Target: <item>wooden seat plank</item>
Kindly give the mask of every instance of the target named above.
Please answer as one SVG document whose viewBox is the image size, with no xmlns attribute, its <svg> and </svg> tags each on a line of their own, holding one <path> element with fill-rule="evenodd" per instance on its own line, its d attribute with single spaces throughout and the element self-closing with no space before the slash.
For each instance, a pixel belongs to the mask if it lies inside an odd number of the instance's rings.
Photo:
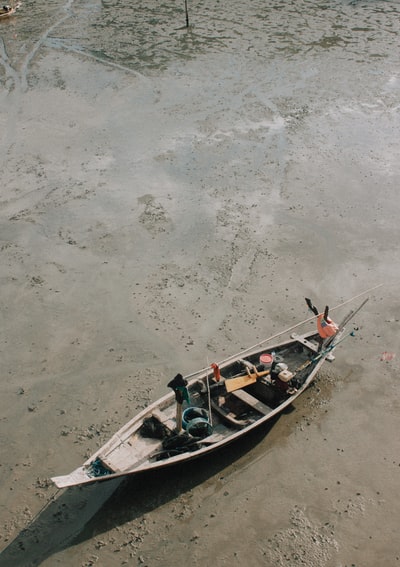
<svg viewBox="0 0 400 567">
<path fill-rule="evenodd" d="M 243 390 L 237 390 L 233 392 L 232 391 L 231 395 L 239 399 L 260 413 L 264 415 L 268 415 L 273 409 L 268 406 L 247 392 Z"/>
<path fill-rule="evenodd" d="M 310 341 L 301 336 L 294 333 L 291 337 L 312 351 L 316 353 L 318 353 L 318 344 L 314 341 Z M 335 358 L 333 354 L 329 353 L 326 357 L 326 361 L 332 362 Z"/>
</svg>

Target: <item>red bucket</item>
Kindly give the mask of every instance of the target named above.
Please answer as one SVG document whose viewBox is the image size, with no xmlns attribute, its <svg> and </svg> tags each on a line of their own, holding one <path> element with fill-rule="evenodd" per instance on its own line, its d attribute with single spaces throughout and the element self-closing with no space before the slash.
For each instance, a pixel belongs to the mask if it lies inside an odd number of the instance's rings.
<svg viewBox="0 0 400 567">
<path fill-rule="evenodd" d="M 271 367 L 273 362 L 273 357 L 272 355 L 268 353 L 263 353 L 265 354 L 260 355 L 260 364 L 264 365 L 267 369 Z"/>
</svg>

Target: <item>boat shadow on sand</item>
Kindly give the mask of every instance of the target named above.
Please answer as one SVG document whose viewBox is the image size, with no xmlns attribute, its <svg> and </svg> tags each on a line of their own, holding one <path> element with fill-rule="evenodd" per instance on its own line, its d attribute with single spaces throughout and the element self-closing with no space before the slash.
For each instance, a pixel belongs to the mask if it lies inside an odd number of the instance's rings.
<svg viewBox="0 0 400 567">
<path fill-rule="evenodd" d="M 136 519 L 176 498 L 224 470 L 257 446 L 268 434 L 279 419 L 280 415 L 228 446 L 209 456 L 157 471 L 140 474 L 133 477 L 124 477 L 84 486 L 65 489 L 60 495 L 56 494 L 26 528 L 25 527 L 0 554 L 0 567 L 36 567 L 53 555 Z M 294 408 L 290 405 L 284 413 L 290 413 Z"/>
</svg>

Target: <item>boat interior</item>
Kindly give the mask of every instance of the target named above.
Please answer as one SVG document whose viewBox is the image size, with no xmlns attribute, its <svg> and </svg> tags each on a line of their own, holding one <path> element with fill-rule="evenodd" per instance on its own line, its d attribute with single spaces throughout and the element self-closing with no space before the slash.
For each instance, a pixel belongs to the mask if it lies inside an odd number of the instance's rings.
<svg viewBox="0 0 400 567">
<path fill-rule="evenodd" d="M 176 408 L 175 399 L 170 397 L 129 429 L 91 463 L 89 473 L 98 476 L 137 469 L 151 463 L 208 447 L 231 436 L 235 432 L 243 429 L 272 413 L 298 391 L 310 373 L 311 367 L 310 362 L 317 351 L 318 345 L 315 341 L 301 338 L 273 351 L 256 352 L 226 365 L 221 368 L 221 377 L 218 382 L 212 372 L 188 383 L 190 402 L 183 405 L 182 430 L 177 433 Z M 262 362 L 264 354 L 270 354 L 274 363 L 267 366 Z M 286 383 L 278 378 L 283 372 L 289 379 Z M 235 384 L 231 392 L 228 384 Z"/>
</svg>

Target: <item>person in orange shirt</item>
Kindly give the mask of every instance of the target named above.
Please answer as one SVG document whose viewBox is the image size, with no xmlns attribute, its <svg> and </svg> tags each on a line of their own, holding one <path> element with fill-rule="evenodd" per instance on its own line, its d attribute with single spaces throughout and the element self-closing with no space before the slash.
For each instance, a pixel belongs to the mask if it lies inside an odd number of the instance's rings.
<svg viewBox="0 0 400 567">
<path fill-rule="evenodd" d="M 328 316 L 329 310 L 328 306 L 325 307 L 324 313 L 319 313 L 317 308 L 313 305 L 310 299 L 306 298 L 306 302 L 308 306 L 311 310 L 317 317 L 317 329 L 320 337 L 318 350 L 319 352 L 322 348 L 323 341 L 328 338 L 333 337 L 337 332 L 339 328 L 335 322 Z"/>
</svg>

